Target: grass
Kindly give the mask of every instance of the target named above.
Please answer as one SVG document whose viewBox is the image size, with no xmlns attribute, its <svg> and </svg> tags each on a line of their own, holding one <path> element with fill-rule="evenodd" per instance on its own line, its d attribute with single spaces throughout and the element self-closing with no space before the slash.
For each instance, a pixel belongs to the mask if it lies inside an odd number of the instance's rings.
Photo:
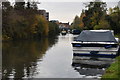
<svg viewBox="0 0 120 80">
<path fill-rule="evenodd" d="M 117 34 L 114 36 L 120 39 L 120 34 Z"/>
<path fill-rule="evenodd" d="M 106 71 L 106 73 L 102 76 L 101 80 L 120 80 L 120 68 L 119 70 L 120 66 L 120 57 L 119 55 L 116 59 L 116 61 L 112 64 L 111 65 Z"/>
</svg>

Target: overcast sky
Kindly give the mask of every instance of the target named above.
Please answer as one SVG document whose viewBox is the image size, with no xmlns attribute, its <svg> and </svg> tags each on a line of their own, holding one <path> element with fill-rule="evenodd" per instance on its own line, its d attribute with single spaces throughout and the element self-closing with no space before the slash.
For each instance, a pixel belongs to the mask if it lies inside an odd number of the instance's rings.
<svg viewBox="0 0 120 80">
<path fill-rule="evenodd" d="M 50 13 L 50 20 L 59 20 L 61 22 L 70 22 L 71 23 L 76 15 L 80 16 L 80 15 L 82 11 L 82 9 L 85 9 L 85 5 L 83 3 L 85 2 L 40 2 L 42 3 L 38 5 L 39 9 L 44 9 Z M 108 8 L 110 7 L 114 7 L 119 3 L 115 2 L 107 2 L 107 6 Z"/>
<path fill-rule="evenodd" d="M 82 9 L 85 9 L 85 5 L 82 3 L 86 3 L 94 0 L 34 0 L 42 3 L 38 5 L 39 10 L 40 9 L 45 9 L 48 13 L 49 11 L 50 16 L 49 14 L 50 20 L 59 20 L 61 22 L 69 22 L 71 23 L 76 15 L 80 16 L 80 15 L 82 11 Z M 107 7 L 110 8 L 108 7 L 113 7 L 117 5 L 120 0 L 102 0 L 103 2 L 107 2 Z M 9 1 L 13 2 L 16 0 L 10 0 Z M 29 0 L 25 0 L 23 1 L 27 1 Z M 18 0 L 21 1 L 23 0 Z"/>
</svg>

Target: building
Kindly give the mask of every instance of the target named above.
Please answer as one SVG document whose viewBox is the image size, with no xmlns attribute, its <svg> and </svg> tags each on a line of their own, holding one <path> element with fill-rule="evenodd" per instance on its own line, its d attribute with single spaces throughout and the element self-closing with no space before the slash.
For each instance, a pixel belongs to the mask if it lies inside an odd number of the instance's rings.
<svg viewBox="0 0 120 80">
<path fill-rule="evenodd" d="M 55 23 L 59 25 L 59 21 L 57 20 L 51 20 L 49 21 Z"/>
<path fill-rule="evenodd" d="M 69 21 L 68 23 L 64 23 L 60 22 L 59 24 L 59 28 L 62 29 L 69 29 L 70 28 Z"/>
<path fill-rule="evenodd" d="M 46 12 L 46 10 L 38 10 L 38 12 L 39 14 L 44 16 L 46 19 L 47 20 L 49 21 L 49 12 Z"/>
</svg>

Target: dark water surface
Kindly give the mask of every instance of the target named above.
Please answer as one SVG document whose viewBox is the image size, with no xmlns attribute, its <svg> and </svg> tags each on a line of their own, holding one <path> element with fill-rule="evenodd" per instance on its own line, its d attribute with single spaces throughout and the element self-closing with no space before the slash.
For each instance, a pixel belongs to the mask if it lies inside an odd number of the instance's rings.
<svg viewBox="0 0 120 80">
<path fill-rule="evenodd" d="M 72 34 L 68 34 L 64 36 L 61 36 L 61 35 L 56 38 L 48 38 L 40 40 L 34 41 L 25 41 L 7 42 L 3 42 L 2 47 L 2 66 L 3 78 L 99 78 L 105 71 L 103 67 L 102 69 L 94 68 L 90 69 L 92 68 L 77 67 L 73 67 L 72 64 L 73 55 L 71 42 L 72 42 L 74 36 Z M 95 72 L 97 72 L 93 75 L 89 74 L 90 71 Z"/>
</svg>

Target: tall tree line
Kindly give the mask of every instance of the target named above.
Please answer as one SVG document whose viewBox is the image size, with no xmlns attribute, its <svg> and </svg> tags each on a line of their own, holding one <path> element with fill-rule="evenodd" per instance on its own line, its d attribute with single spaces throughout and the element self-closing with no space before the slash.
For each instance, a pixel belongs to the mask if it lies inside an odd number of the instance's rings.
<svg viewBox="0 0 120 80">
<path fill-rule="evenodd" d="M 86 9 L 82 11 L 81 15 L 79 16 L 81 17 L 77 16 L 76 16 L 71 26 L 72 28 L 76 28 L 77 26 L 77 29 L 83 30 L 85 29 L 90 30 L 95 29 L 99 30 L 97 29 L 108 29 L 112 30 L 110 29 L 114 30 L 115 34 L 120 34 L 120 25 L 119 27 L 120 23 L 120 14 L 119 16 L 120 12 L 120 8 L 117 6 L 113 8 L 109 8 L 108 13 L 107 12 L 107 7 L 106 9 L 107 4 L 106 3 L 101 1 L 99 2 L 93 1 L 95 2 L 88 2 L 90 3 L 86 5 Z"/>
<path fill-rule="evenodd" d="M 3 2 L 2 5 L 2 15 L 3 13 L 2 20 L 2 36 L 3 40 L 9 40 L 26 39 L 31 39 L 38 38 L 36 39 L 52 35 L 53 34 L 55 34 L 59 31 L 55 32 L 59 29 L 57 24 L 53 23 L 50 22 L 46 20 L 44 16 L 40 15 L 39 10 L 38 12 L 37 2 L 29 2 L 29 0 L 26 4 L 24 1 L 20 2 L 18 2 L 16 1 L 14 5 L 11 6 L 10 2 L 8 0 L 7 2 Z M 50 23 L 53 24 L 52 27 L 51 27 Z M 56 28 L 56 30 L 55 29 L 54 30 L 50 28 L 52 28 Z M 49 34 L 50 32 L 51 34 Z M 52 30 L 54 31 L 51 31 Z"/>
</svg>

